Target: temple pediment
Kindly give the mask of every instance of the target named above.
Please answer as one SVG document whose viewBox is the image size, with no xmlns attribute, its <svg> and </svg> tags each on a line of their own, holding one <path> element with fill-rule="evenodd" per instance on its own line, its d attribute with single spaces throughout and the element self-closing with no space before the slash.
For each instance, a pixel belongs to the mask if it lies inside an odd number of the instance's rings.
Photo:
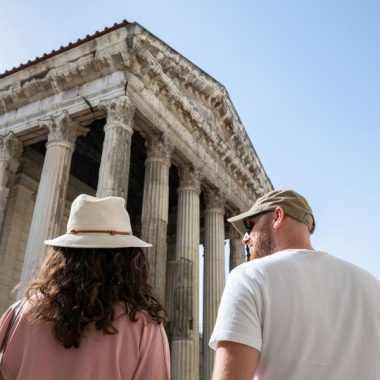
<svg viewBox="0 0 380 380">
<path fill-rule="evenodd" d="M 130 24 L 128 28 L 127 46 L 131 72 L 142 80 L 145 86 L 149 88 L 154 94 L 175 111 L 175 115 L 181 118 L 181 123 L 205 145 L 209 146 L 210 151 L 216 152 L 221 160 L 234 172 L 238 172 L 238 177 L 243 178 L 245 182 L 253 183 L 256 194 L 262 194 L 266 189 L 261 185 L 265 175 L 251 142 L 237 114 L 225 88 L 210 76 L 142 27 L 137 24 Z"/>
</svg>

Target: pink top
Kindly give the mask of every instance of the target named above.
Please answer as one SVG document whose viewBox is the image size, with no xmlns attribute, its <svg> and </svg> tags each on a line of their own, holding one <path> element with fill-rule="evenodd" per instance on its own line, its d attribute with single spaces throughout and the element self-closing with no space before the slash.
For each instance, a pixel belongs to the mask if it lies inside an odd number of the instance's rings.
<svg viewBox="0 0 380 380">
<path fill-rule="evenodd" d="M 137 315 L 138 320 L 135 324 L 129 320 L 121 306 L 116 307 L 114 326 L 119 330 L 116 335 L 103 334 L 102 330 L 96 330 L 92 323 L 88 326 L 78 349 L 66 349 L 53 336 L 50 323 L 31 324 L 24 312 L 16 319 L 3 360 L 0 376 L 0 380 L 125 380 L 170 380 L 170 361 L 168 341 L 163 326 L 156 323 L 145 313 L 140 311 Z M 0 342 L 2 341 L 11 318 L 12 305 L 5 313 L 0 320 Z"/>
</svg>

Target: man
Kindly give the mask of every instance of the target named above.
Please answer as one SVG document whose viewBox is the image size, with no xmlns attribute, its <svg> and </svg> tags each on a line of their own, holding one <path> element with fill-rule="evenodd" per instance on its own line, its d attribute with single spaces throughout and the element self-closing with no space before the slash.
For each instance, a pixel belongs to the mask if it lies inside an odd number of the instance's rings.
<svg viewBox="0 0 380 380">
<path fill-rule="evenodd" d="M 275 190 L 258 199 L 249 211 L 228 220 L 244 235 L 243 241 L 249 248 L 251 261 L 238 266 L 230 273 L 222 298 L 215 327 L 210 340 L 210 347 L 216 350 L 213 380 L 325 380 L 380 380 L 380 282 L 365 271 L 325 252 L 314 250 L 310 242 L 310 234 L 315 230 L 315 222 L 311 208 L 302 196 L 291 190 Z"/>
</svg>

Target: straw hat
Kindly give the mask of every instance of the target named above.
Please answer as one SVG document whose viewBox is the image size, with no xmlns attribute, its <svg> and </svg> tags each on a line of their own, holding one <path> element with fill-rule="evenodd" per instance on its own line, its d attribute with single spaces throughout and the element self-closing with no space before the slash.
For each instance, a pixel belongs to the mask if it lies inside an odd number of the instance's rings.
<svg viewBox="0 0 380 380">
<path fill-rule="evenodd" d="M 125 208 L 125 200 L 120 197 L 114 197 L 98 198 L 84 194 L 81 194 L 73 201 L 67 226 L 67 232 L 63 235 L 51 240 L 45 240 L 44 243 L 49 246 L 81 248 L 110 248 L 133 247 L 151 247 L 152 245 L 134 236 L 132 232 L 129 215 Z"/>
</svg>

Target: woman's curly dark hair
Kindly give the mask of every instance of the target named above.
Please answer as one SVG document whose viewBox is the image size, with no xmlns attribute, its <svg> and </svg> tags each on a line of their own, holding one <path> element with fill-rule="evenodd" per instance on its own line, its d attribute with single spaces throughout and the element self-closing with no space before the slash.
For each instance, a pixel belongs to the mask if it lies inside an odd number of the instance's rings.
<svg viewBox="0 0 380 380">
<path fill-rule="evenodd" d="M 29 317 L 33 322 L 44 321 L 52 322 L 52 327 L 55 337 L 67 348 L 73 347 L 78 348 L 85 329 L 88 324 L 93 322 L 96 328 L 106 334 L 117 334 L 117 330 L 112 324 L 114 317 L 114 307 L 116 303 L 122 303 L 131 322 L 137 322 L 136 314 L 139 311 L 145 311 L 157 323 L 167 323 L 166 313 L 160 303 L 155 297 L 152 286 L 148 283 L 148 263 L 144 253 L 140 248 L 121 248 L 109 249 L 69 248 L 51 247 L 36 277 L 26 291 L 26 298 L 31 301 L 32 306 L 29 312 Z"/>
</svg>

